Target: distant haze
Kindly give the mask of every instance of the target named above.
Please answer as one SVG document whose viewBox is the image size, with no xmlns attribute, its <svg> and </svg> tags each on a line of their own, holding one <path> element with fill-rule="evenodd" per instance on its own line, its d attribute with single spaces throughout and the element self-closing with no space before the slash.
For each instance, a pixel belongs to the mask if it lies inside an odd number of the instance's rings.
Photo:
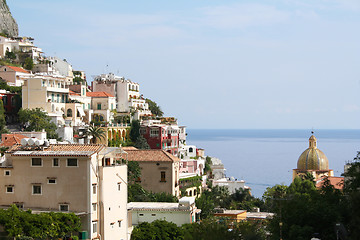
<svg viewBox="0 0 360 240">
<path fill-rule="evenodd" d="M 20 35 L 34 37 L 36 45 L 42 48 L 47 55 L 65 58 L 72 64 L 75 70 L 85 70 L 90 81 L 92 75 L 111 72 L 139 83 L 144 96 L 157 102 L 162 108 L 166 115 L 178 117 L 179 124 L 194 128 L 287 128 L 324 129 L 359 128 L 360 106 L 360 0 L 321 0 L 227 1 L 199 1 L 189 0 L 179 1 L 141 0 L 137 1 L 51 0 L 18 0 L 7 2 L 19 26 Z"/>
</svg>

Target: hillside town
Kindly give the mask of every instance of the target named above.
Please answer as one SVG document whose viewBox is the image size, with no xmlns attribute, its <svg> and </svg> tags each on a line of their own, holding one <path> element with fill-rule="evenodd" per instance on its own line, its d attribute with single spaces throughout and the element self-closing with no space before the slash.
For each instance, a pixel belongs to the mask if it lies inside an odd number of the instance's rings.
<svg viewBox="0 0 360 240">
<path fill-rule="evenodd" d="M 244 182 L 226 177 L 224 165 L 219 159 L 205 156 L 205 150 L 186 143 L 186 126 L 178 125 L 176 117 L 165 117 L 157 104 L 141 94 L 139 83 L 110 73 L 97 75 L 90 84 L 85 72 L 73 69 L 71 64 L 64 59 L 45 56 L 41 49 L 34 45 L 34 39 L 27 37 L 11 38 L 0 36 L 1 58 L 4 65 L 0 67 L 0 76 L 2 83 L 1 98 L 4 108 L 4 117 L 6 124 L 3 128 L 1 145 L 3 155 L 1 165 L 4 172 L 1 178 L 1 188 L 6 193 L 0 200 L 0 206 L 10 206 L 14 204 L 20 209 L 41 213 L 51 211 L 72 212 L 81 218 L 81 239 L 130 239 L 132 228 L 144 221 L 152 221 L 159 219 L 175 222 L 178 226 L 199 221 L 201 210 L 196 207 L 195 199 L 201 196 L 203 189 L 208 189 L 209 180 L 213 186 L 226 186 L 232 194 L 240 190 L 250 190 Z M 142 172 L 134 181 L 147 191 L 154 193 L 164 193 L 175 197 L 177 202 L 128 202 L 128 186 L 131 182 L 128 176 L 127 165 L 129 161 L 136 162 Z M 45 125 L 40 124 L 34 127 L 35 122 L 30 118 L 22 119 L 25 112 L 29 115 L 44 115 L 55 128 L 50 137 Z M 227 213 L 240 219 L 246 219 L 246 210 Z M 31 61 L 31 68 L 25 64 Z"/>
<path fill-rule="evenodd" d="M 279 184 L 268 188 L 261 199 L 254 197 L 245 180 L 226 175 L 226 168 L 218 156 L 208 156 L 202 147 L 187 143 L 187 127 L 180 124 L 176 116 L 166 116 L 158 103 L 152 100 L 153 96 L 143 96 L 140 87 L 141 78 L 134 80 L 111 73 L 100 72 L 90 79 L 83 70 L 74 68 L 65 58 L 46 55 L 32 37 L 22 37 L 3 31 L 0 35 L 0 130 L 1 136 L 0 183 L 0 239 L 102 239 L 106 240 L 179 239 L 311 239 L 357 239 L 360 235 L 357 224 L 360 211 L 358 205 L 359 195 L 358 188 L 360 153 L 353 160 L 346 163 L 343 176 L 334 176 L 325 153 L 317 148 L 317 139 L 313 131 L 308 140 L 309 147 L 299 155 L 290 186 Z"/>
</svg>

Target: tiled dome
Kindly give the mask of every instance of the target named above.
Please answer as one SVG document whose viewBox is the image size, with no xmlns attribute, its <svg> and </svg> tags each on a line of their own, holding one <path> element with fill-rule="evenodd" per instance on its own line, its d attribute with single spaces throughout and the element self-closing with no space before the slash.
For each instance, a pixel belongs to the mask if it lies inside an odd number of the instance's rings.
<svg viewBox="0 0 360 240">
<path fill-rule="evenodd" d="M 297 163 L 297 169 L 302 170 L 327 170 L 329 169 L 329 165 L 328 160 L 326 156 L 322 151 L 318 149 L 316 145 L 317 145 L 316 139 L 314 135 L 312 135 L 309 139 L 309 148 L 304 151 L 300 156 Z"/>
</svg>

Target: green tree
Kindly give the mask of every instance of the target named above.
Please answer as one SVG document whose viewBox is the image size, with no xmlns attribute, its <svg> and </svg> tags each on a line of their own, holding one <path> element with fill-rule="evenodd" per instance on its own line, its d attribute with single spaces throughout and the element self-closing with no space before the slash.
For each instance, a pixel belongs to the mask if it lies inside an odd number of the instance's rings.
<svg viewBox="0 0 360 240">
<path fill-rule="evenodd" d="M 91 125 L 88 129 L 88 135 L 91 136 L 92 136 L 92 143 L 97 143 L 97 140 L 104 140 L 106 138 L 106 134 L 105 130 L 101 127 L 99 126 Z"/>
<path fill-rule="evenodd" d="M 128 182 L 131 183 L 135 183 L 136 180 L 141 178 L 141 170 L 138 162 L 136 161 L 128 161 Z"/>
<path fill-rule="evenodd" d="M 16 54 L 13 52 L 9 52 L 11 51 L 6 50 L 5 57 L 5 59 L 12 61 L 16 59 Z"/>
<path fill-rule="evenodd" d="M 150 99 L 146 98 L 145 100 L 148 105 L 151 112 L 154 116 L 162 117 L 164 113 L 163 112 L 160 107 L 161 106 L 158 106 L 156 102 L 155 102 Z"/>
<path fill-rule="evenodd" d="M 7 133 L 8 131 L 6 127 L 5 112 L 2 99 L 0 99 L 0 134 Z"/>
<path fill-rule="evenodd" d="M 318 190 L 315 187 L 313 181 L 296 177 L 289 187 L 288 187 L 284 196 L 279 198 L 275 198 L 275 194 L 273 201 L 278 203 L 273 205 L 272 211 L 276 214 L 270 221 L 269 228 L 272 234 L 272 239 L 278 239 L 282 236 L 283 239 L 310 239 L 315 233 L 319 234 L 321 239 L 327 239 L 331 240 L 336 238 L 335 230 L 335 224 L 343 221 L 342 215 L 344 206 L 341 193 L 335 189 L 328 183 L 324 185 L 322 189 Z"/>
<path fill-rule="evenodd" d="M 137 139 L 140 135 L 140 121 L 138 120 L 133 120 L 131 123 L 131 127 L 129 137 L 130 135 L 130 140 L 135 143 Z"/>
<path fill-rule="evenodd" d="M 181 228 L 177 227 L 177 225 L 171 222 L 168 222 L 164 220 L 156 220 L 150 223 L 146 222 L 141 223 L 137 226 L 134 229 L 131 236 L 131 240 L 183 240 L 183 232 Z"/>
<path fill-rule="evenodd" d="M 134 145 L 134 147 L 135 147 L 139 149 L 150 149 L 150 148 L 149 144 L 148 144 L 146 139 L 141 135 L 137 138 L 137 139 Z"/>
<path fill-rule="evenodd" d="M 360 190 L 359 192 L 360 186 L 360 152 L 356 152 L 358 153 L 351 163 L 348 164 L 345 173 L 343 174 L 345 179 L 344 186 L 344 192 L 346 196 L 346 205 L 347 209 L 346 216 L 348 223 L 346 224 L 349 231 L 350 239 L 360 239 L 360 204 L 359 206 L 360 200 Z"/>
<path fill-rule="evenodd" d="M 5 230 L 9 237 L 16 237 L 16 239 L 54 239 L 63 238 L 66 236 L 71 236 L 80 230 L 81 224 L 79 217 L 72 213 L 56 213 L 52 212 L 48 213 L 32 214 L 30 210 L 26 211 L 19 210 L 14 204 L 9 209 L 5 210 L 6 209 L 0 209 L 0 224 L 4 226 Z"/>
<path fill-rule="evenodd" d="M 31 57 L 27 57 L 29 58 L 26 58 L 24 64 L 24 68 L 28 70 L 32 70 L 34 65 L 33 60 Z"/>
<path fill-rule="evenodd" d="M 23 126 L 25 131 L 41 131 L 44 129 L 47 133 L 48 138 L 58 139 L 58 136 L 56 132 L 57 128 L 58 127 L 54 124 L 56 123 L 51 122 L 51 118 L 48 116 L 46 112 L 39 108 L 34 108 L 36 109 L 20 109 L 18 114 L 19 116 L 19 121 Z"/>
</svg>

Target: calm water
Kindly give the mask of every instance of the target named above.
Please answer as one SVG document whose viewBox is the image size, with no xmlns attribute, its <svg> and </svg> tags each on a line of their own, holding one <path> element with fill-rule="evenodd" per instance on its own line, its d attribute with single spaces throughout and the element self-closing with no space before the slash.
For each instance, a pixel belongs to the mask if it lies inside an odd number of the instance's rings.
<svg viewBox="0 0 360 240">
<path fill-rule="evenodd" d="M 279 184 L 290 184 L 292 177 L 292 169 L 296 168 L 298 158 L 303 151 L 308 148 L 308 139 L 311 135 L 311 130 L 223 130 L 187 129 L 187 145 L 195 145 L 200 148 L 204 148 L 206 155 L 221 159 L 226 169 L 226 175 L 229 177 L 233 176 L 238 179 L 246 180 L 246 184 L 252 188 L 252 193 L 257 197 L 261 197 L 266 188 Z M 335 176 L 341 176 L 346 161 L 352 160 L 360 149 L 360 130 L 316 130 L 315 134 L 318 148 L 324 152 L 329 161 L 329 167 L 334 170 Z"/>
</svg>

